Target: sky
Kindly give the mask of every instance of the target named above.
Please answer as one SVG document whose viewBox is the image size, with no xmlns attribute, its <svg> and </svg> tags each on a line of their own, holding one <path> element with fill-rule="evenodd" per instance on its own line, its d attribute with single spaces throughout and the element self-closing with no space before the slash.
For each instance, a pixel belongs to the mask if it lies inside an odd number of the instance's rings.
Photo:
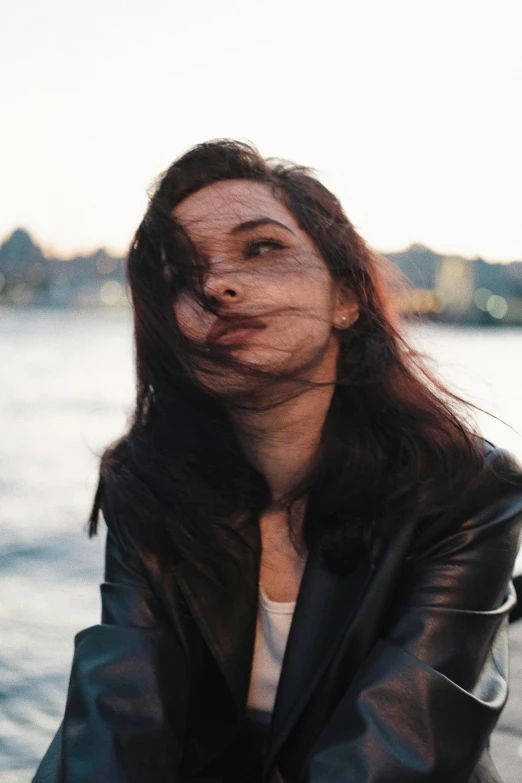
<svg viewBox="0 0 522 783">
<path fill-rule="evenodd" d="M 281 156 L 315 168 L 322 181 L 339 196 L 350 219 L 370 246 L 387 253 L 420 242 L 439 252 L 498 261 L 522 260 L 522 48 L 520 44 L 522 5 L 519 0 L 359 0 L 262 0 L 192 0 L 188 2 L 97 0 L 79 4 L 57 0 L 18 0 L 3 9 L 0 34 L 0 240 L 17 227 L 25 227 L 46 252 L 64 256 L 104 246 L 113 253 L 124 254 L 147 206 L 147 190 L 163 170 L 194 144 L 214 138 L 229 137 L 253 142 L 263 155 Z"/>
</svg>

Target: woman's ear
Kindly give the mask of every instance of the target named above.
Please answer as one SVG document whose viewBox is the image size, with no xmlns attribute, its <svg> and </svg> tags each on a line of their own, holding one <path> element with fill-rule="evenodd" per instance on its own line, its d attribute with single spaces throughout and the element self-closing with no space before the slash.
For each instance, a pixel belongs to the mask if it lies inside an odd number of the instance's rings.
<svg viewBox="0 0 522 783">
<path fill-rule="evenodd" d="M 346 328 L 353 324 L 358 318 L 360 313 L 358 300 L 354 292 L 348 285 L 346 281 L 337 281 L 336 304 L 333 321 L 335 326 L 341 329 Z"/>
</svg>

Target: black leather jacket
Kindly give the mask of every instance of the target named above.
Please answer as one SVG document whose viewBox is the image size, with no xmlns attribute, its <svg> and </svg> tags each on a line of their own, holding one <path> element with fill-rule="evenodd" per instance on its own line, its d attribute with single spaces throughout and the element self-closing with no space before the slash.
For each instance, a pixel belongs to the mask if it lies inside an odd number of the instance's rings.
<svg viewBox="0 0 522 783">
<path fill-rule="evenodd" d="M 345 783 L 496 783 L 501 780 L 489 756 L 488 742 L 508 695 L 508 618 L 517 601 L 511 577 L 522 534 L 522 491 L 508 488 L 500 499 L 464 517 L 453 509 L 423 529 L 415 509 L 386 521 L 370 559 L 361 559 L 356 568 L 340 577 L 308 556 L 281 673 L 266 755 L 260 756 L 244 718 L 255 636 L 260 552 L 259 525 L 249 523 L 242 532 L 244 587 L 233 595 L 197 572 L 188 561 L 170 559 L 163 551 L 140 557 L 123 522 L 111 506 L 102 507 L 108 528 L 101 623 L 77 633 L 64 719 L 36 773 L 32 783 Z M 497 462 L 506 455 L 502 450 L 488 447 L 487 460 Z"/>
</svg>

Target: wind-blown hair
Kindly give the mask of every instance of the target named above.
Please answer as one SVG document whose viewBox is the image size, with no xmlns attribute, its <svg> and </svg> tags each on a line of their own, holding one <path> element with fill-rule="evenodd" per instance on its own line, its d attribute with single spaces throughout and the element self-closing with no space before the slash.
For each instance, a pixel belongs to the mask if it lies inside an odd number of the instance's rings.
<svg viewBox="0 0 522 783">
<path fill-rule="evenodd" d="M 239 445 L 221 399 L 199 384 L 193 368 L 208 363 L 208 349 L 188 342 L 177 325 L 172 305 L 176 293 L 188 288 L 208 310 L 217 310 L 204 291 L 205 262 L 171 212 L 185 197 L 210 184 L 229 179 L 244 179 L 266 183 L 316 244 L 333 278 L 346 281 L 358 300 L 360 317 L 350 328 L 340 332 L 338 375 L 322 435 L 320 458 L 308 477 L 286 497 L 287 506 L 306 493 L 309 501 L 302 531 L 305 544 L 329 567 L 342 573 L 368 552 L 376 531 L 387 515 L 419 502 L 421 524 L 426 525 L 466 497 L 475 497 L 477 503 L 504 491 L 507 482 L 516 483 L 518 470 L 511 462 L 500 472 L 484 470 L 483 443 L 469 410 L 476 407 L 449 390 L 429 367 L 430 360 L 411 345 L 397 308 L 397 292 L 409 285 L 400 270 L 368 246 L 354 228 L 336 197 L 319 181 L 312 169 L 274 158 L 264 159 L 253 145 L 222 138 L 197 145 L 173 163 L 154 183 L 145 215 L 131 243 L 125 267 L 133 306 L 137 401 L 125 433 L 102 453 L 98 485 L 89 519 L 89 536 L 97 533 L 98 515 L 106 497 L 116 504 L 138 547 L 157 546 L 166 534 L 176 556 L 187 558 L 206 573 L 235 577 L 231 541 L 243 521 L 261 513 L 269 501 L 268 485 L 261 474 L 247 461 Z M 239 360 L 224 356 L 209 365 L 238 370 Z M 265 371 L 257 371 L 260 384 Z"/>
</svg>

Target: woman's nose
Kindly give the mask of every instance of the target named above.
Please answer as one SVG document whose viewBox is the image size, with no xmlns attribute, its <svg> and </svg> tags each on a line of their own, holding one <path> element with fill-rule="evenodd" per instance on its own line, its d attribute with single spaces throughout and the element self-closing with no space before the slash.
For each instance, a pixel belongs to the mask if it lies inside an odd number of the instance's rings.
<svg viewBox="0 0 522 783">
<path fill-rule="evenodd" d="M 207 274 L 205 284 L 205 293 L 211 300 L 215 300 L 220 303 L 225 303 L 231 301 L 240 301 L 244 296 L 244 286 L 240 279 L 239 275 L 231 269 L 212 270 Z"/>
</svg>

